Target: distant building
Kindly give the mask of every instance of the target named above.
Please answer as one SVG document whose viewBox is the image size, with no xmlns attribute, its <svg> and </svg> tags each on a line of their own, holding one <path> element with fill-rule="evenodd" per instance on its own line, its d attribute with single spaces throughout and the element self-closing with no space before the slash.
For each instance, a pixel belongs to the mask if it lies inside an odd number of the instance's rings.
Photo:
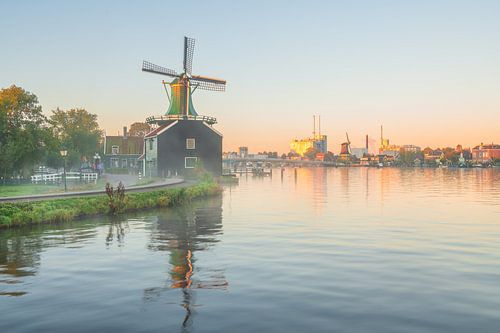
<svg viewBox="0 0 500 333">
<path fill-rule="evenodd" d="M 364 156 L 368 154 L 368 149 L 366 148 L 351 148 L 351 154 L 355 156 L 359 159 L 360 159 Z"/>
<path fill-rule="evenodd" d="M 240 158 L 244 158 L 248 157 L 248 147 L 239 147 L 239 156 Z"/>
<path fill-rule="evenodd" d="M 435 150 L 432 150 L 424 154 L 424 161 L 428 163 L 429 162 L 433 163 L 437 163 L 442 159 L 444 158 L 444 152 L 439 149 Z"/>
<path fill-rule="evenodd" d="M 381 134 L 380 141 L 379 154 L 381 155 L 388 156 L 392 158 L 396 158 L 399 156 L 400 150 L 400 146 L 394 145 L 390 145 L 389 139 L 385 139 L 383 136 L 383 128 L 381 125 Z"/>
<path fill-rule="evenodd" d="M 298 140 L 297 139 L 290 141 L 290 150 L 302 156 L 310 149 L 312 148 L 316 150 L 321 153 L 327 153 L 327 135 L 316 135 L 315 137 Z"/>
<path fill-rule="evenodd" d="M 489 162 L 496 159 L 500 159 L 500 145 L 496 144 L 483 145 L 481 142 L 481 145 L 477 146 L 472 149 L 472 160 L 476 162 L 484 163 Z"/>
<path fill-rule="evenodd" d="M 105 170 L 114 169 L 128 169 L 129 172 L 138 172 L 141 168 L 141 163 L 138 158 L 143 154 L 143 137 L 139 136 L 128 136 L 127 127 L 123 127 L 123 135 L 119 136 L 105 136 L 104 141 L 104 155 L 102 159 Z"/>
<path fill-rule="evenodd" d="M 400 151 L 403 152 L 419 153 L 421 151 L 421 147 L 413 145 L 404 145 L 400 147 Z"/>
<path fill-rule="evenodd" d="M 290 151 L 304 157 L 304 154 L 310 149 L 314 149 L 320 153 L 326 154 L 328 150 L 327 143 L 327 136 L 321 134 L 321 120 L 319 115 L 318 118 L 318 128 L 320 132 L 316 133 L 316 116 L 313 116 L 314 125 L 313 128 L 313 135 L 311 138 L 301 139 L 295 139 L 290 142 Z"/>
</svg>

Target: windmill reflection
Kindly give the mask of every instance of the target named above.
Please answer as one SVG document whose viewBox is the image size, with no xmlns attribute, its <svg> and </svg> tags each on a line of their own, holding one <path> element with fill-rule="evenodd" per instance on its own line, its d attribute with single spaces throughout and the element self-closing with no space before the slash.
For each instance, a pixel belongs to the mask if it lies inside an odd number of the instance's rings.
<svg viewBox="0 0 500 333">
<path fill-rule="evenodd" d="M 159 213 L 157 222 L 152 226 L 150 243 L 147 248 L 154 251 L 166 251 L 170 252 L 169 263 L 169 274 L 165 286 L 144 289 L 144 301 L 153 301 L 159 298 L 163 292 L 174 289 L 180 289 L 182 293 L 181 306 L 186 310 L 182 325 L 182 332 L 188 331 L 192 321 L 195 294 L 194 289 L 226 289 L 228 285 L 222 269 L 204 267 L 196 263 L 195 256 L 196 252 L 206 251 L 220 241 L 222 233 L 222 196 L 217 196 L 205 200 L 197 201 L 183 207 L 165 210 Z"/>
</svg>

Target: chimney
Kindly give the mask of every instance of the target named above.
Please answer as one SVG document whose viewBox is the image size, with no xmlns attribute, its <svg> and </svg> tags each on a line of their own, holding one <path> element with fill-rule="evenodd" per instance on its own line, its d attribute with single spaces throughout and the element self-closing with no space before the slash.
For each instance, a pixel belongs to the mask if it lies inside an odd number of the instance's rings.
<svg viewBox="0 0 500 333">
<path fill-rule="evenodd" d="M 124 126 L 123 129 L 123 137 L 126 138 L 127 138 L 128 135 L 127 130 L 127 126 Z"/>
<path fill-rule="evenodd" d="M 316 137 L 316 119 L 314 114 L 313 116 L 313 139 L 317 138 Z"/>
<path fill-rule="evenodd" d="M 318 117 L 319 121 L 318 119 L 319 134 L 320 140 L 321 138 L 321 117 L 319 114 Z"/>
<path fill-rule="evenodd" d="M 368 135 L 366 135 L 365 140 L 365 147 L 368 153 Z"/>
</svg>

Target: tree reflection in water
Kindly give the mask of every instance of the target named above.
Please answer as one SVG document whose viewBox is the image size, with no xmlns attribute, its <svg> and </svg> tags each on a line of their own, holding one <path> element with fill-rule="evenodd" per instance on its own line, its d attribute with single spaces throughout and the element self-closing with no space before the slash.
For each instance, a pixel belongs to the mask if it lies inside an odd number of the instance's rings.
<svg viewBox="0 0 500 333">
<path fill-rule="evenodd" d="M 195 303 L 195 289 L 226 289 L 228 285 L 223 270 L 211 268 L 202 268 L 196 265 L 195 252 L 200 251 L 205 251 L 219 242 L 222 234 L 222 196 L 217 196 L 204 200 L 197 201 L 179 208 L 163 210 L 159 213 L 157 222 L 152 226 L 150 243 L 147 247 L 153 251 L 170 251 L 169 261 L 170 265 L 168 278 L 165 286 L 149 288 L 144 290 L 144 302 L 152 301 L 160 297 L 162 293 L 172 289 L 182 289 L 182 295 L 181 305 L 186 310 L 181 332 L 187 332 L 191 326 Z"/>
<path fill-rule="evenodd" d="M 0 234 L 0 296 L 22 296 L 28 293 L 22 290 L 10 290 L 13 288 L 25 288 L 25 281 L 28 277 L 37 275 L 40 265 L 40 255 L 45 248 L 64 246 L 70 248 L 77 248 L 81 246 L 88 240 L 96 237 L 97 233 L 96 229 L 93 223 L 83 223 L 80 221 L 76 223 L 68 223 L 60 225 L 45 225 L 29 226 L 2 230 Z"/>
</svg>

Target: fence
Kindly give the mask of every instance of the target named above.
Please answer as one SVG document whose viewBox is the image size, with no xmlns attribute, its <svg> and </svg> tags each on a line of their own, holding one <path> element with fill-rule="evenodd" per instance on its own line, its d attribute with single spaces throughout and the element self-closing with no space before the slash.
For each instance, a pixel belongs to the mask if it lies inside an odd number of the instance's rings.
<svg viewBox="0 0 500 333">
<path fill-rule="evenodd" d="M 64 174 L 62 173 L 55 173 L 51 174 L 39 174 L 31 176 L 31 183 L 37 183 L 41 182 L 45 183 L 54 182 L 60 182 L 65 179 L 63 178 Z M 66 180 L 76 180 L 89 182 L 87 181 L 97 181 L 98 177 L 98 173 L 90 173 L 70 172 L 66 172 Z"/>
</svg>

